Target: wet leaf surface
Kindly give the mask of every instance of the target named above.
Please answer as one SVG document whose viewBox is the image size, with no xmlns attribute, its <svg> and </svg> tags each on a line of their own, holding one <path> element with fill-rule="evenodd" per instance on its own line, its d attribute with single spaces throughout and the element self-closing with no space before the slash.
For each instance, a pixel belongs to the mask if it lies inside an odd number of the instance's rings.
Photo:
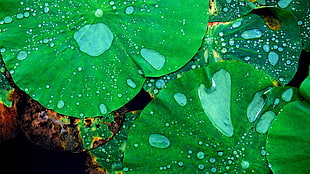
<svg viewBox="0 0 310 174">
<path fill-rule="evenodd" d="M 299 24 L 302 39 L 303 43 L 303 49 L 309 52 L 310 50 L 310 37 L 309 33 L 310 23 L 310 2 L 307 0 L 265 0 L 266 4 L 270 6 L 273 6 L 288 10 L 292 12 L 293 13 L 297 20 L 298 26 Z"/>
<path fill-rule="evenodd" d="M 273 173 L 309 173 L 310 169 L 308 165 L 310 161 L 310 156 L 309 139 L 310 131 L 309 127 L 310 119 L 310 106 L 308 102 L 304 101 L 297 101 L 290 103 L 283 108 L 283 110 L 277 117 L 274 121 L 268 133 L 267 142 L 267 151 L 270 153 L 267 157 L 269 162 L 270 162 Z"/>
<path fill-rule="evenodd" d="M 110 141 L 99 147 L 91 150 L 88 152 L 94 157 L 92 157 L 94 161 L 106 171 L 110 173 L 115 173 L 119 172 L 123 170 L 123 162 L 124 152 L 126 145 L 128 133 L 133 124 L 135 119 L 140 115 L 140 111 L 136 112 L 130 112 L 126 113 L 122 127 L 119 130 Z"/>
<path fill-rule="evenodd" d="M 251 0 L 246 0 L 242 1 L 238 0 L 210 0 L 210 5 L 209 9 L 210 17 L 210 22 L 225 22 L 237 19 L 249 13 L 256 7 L 256 3 L 251 2 Z"/>
<path fill-rule="evenodd" d="M 280 83 L 288 83 L 294 76 L 297 70 L 299 57 L 302 49 L 301 40 L 299 32 L 290 32 L 298 27 L 297 22 L 292 14 L 286 11 L 273 8 L 270 9 L 274 16 L 265 16 L 261 17 L 255 14 L 251 14 L 230 22 L 219 23 L 210 25 L 204 40 L 200 55 L 204 58 L 206 63 L 217 62 L 223 60 L 239 60 L 247 63 L 267 73 L 272 77 L 279 80 Z"/>
<path fill-rule="evenodd" d="M 176 70 L 181 67 L 192 58 L 200 45 L 208 20 L 207 10 L 209 2 L 201 0 L 194 3 L 184 0 L 172 1 L 109 1 L 99 2 L 61 1 L 30 1 L 13 1 L 1 2 L 3 9 L 0 14 L 0 49 L 7 67 L 17 85 L 34 99 L 38 101 L 44 106 L 65 115 L 80 117 L 91 117 L 109 113 L 123 106 L 139 92 L 145 80 L 145 76 L 160 76 Z M 196 13 L 191 13 L 194 8 Z"/>
<path fill-rule="evenodd" d="M 259 133 L 259 129 L 268 129 L 271 122 L 261 120 L 260 118 L 269 118 L 269 114 L 262 116 L 269 111 L 267 106 L 264 110 L 257 110 L 258 119 L 251 122 L 248 119 L 247 107 L 251 107 L 256 93 L 267 90 L 273 86 L 272 80 L 263 73 L 250 66 L 240 62 L 223 62 L 212 64 L 205 68 L 199 68 L 184 74 L 180 78 L 170 82 L 158 95 L 142 112 L 140 117 L 138 117 L 130 131 L 124 158 L 124 170 L 130 173 L 143 172 L 157 173 L 161 172 L 166 173 L 182 173 L 195 172 L 199 173 L 214 172 L 242 172 L 269 173 L 266 160 L 265 141 L 266 136 L 265 132 Z M 258 127 L 256 126 L 260 121 L 262 126 Z M 262 100 L 267 100 L 266 97 Z"/>
</svg>

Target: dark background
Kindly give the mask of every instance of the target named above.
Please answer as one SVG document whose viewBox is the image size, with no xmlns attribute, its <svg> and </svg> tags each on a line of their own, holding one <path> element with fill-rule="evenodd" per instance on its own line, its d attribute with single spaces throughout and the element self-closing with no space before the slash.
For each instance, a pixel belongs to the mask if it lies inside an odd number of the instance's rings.
<svg viewBox="0 0 310 174">
<path fill-rule="evenodd" d="M 83 153 L 73 154 L 75 153 L 60 152 L 49 150 L 43 149 L 36 146 L 29 142 L 23 134 L 19 134 L 16 138 L 0 143 L 0 173 L 2 174 L 6 173 L 15 174 L 85 174 L 86 166 L 86 160 L 87 154 Z M 299 87 L 300 83 L 307 77 L 309 71 L 310 57 L 310 53 L 303 52 L 299 64 L 299 68 L 294 78 L 288 85 L 292 86 Z M 136 100 L 135 99 L 136 104 L 131 104 L 131 107 L 136 107 L 132 105 L 138 105 L 137 107 L 145 104 L 145 100 L 149 100 L 146 95 L 140 94 Z"/>
</svg>

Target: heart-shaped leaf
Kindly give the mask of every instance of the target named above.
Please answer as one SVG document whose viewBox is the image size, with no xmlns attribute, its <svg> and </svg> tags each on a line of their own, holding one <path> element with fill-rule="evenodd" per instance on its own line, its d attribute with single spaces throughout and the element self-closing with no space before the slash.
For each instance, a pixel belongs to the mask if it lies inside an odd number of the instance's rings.
<svg viewBox="0 0 310 174">
<path fill-rule="evenodd" d="M 251 66 L 241 62 L 222 62 L 210 64 L 209 66 L 184 73 L 181 77 L 170 82 L 166 86 L 142 112 L 135 122 L 135 126 L 130 129 L 124 159 L 124 166 L 129 173 L 156 173 L 163 171 L 170 173 L 212 173 L 216 172 L 225 173 L 251 172 L 260 173 L 269 173 L 270 171 L 267 166 L 265 144 L 266 133 L 276 113 L 268 109 L 270 108 L 268 97 L 270 89 L 273 85 L 271 78 L 262 72 L 257 70 Z M 266 106 L 262 106 L 263 109 L 256 109 L 262 107 L 256 103 L 260 103 L 261 97 Z M 258 115 L 258 117 L 250 121 L 251 114 Z M 247 107 L 257 112 L 247 113 Z"/>
</svg>

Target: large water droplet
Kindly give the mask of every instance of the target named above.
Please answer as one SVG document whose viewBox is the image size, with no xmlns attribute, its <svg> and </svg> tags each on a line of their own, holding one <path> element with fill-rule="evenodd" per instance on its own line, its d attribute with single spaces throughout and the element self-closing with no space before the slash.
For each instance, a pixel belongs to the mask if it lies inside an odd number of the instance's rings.
<svg viewBox="0 0 310 174">
<path fill-rule="evenodd" d="M 185 106 L 187 103 L 187 97 L 182 93 L 175 93 L 173 97 L 174 97 L 175 101 L 181 106 Z"/>
<path fill-rule="evenodd" d="M 269 129 L 272 122 L 276 116 L 276 114 L 272 111 L 268 111 L 264 113 L 259 120 L 256 126 L 256 131 L 260 133 L 265 134 L 268 130 Z"/>
<path fill-rule="evenodd" d="M 57 108 L 61 109 L 62 108 L 63 108 L 65 104 L 63 100 L 59 100 L 57 104 Z"/>
<path fill-rule="evenodd" d="M 157 70 L 161 70 L 163 67 L 165 63 L 165 57 L 158 52 L 154 50 L 145 48 L 144 48 L 142 49 L 141 49 L 140 53 L 145 60 L 155 69 Z"/>
<path fill-rule="evenodd" d="M 279 7 L 284 8 L 288 7 L 293 0 L 279 0 L 278 3 Z"/>
<path fill-rule="evenodd" d="M 28 55 L 26 51 L 20 51 L 17 55 L 16 57 L 18 60 L 22 60 L 26 59 Z"/>
<path fill-rule="evenodd" d="M 282 93 L 281 97 L 284 101 L 289 102 L 290 102 L 293 96 L 293 92 L 294 92 L 292 88 L 286 90 Z"/>
<path fill-rule="evenodd" d="M 106 114 L 107 112 L 107 108 L 105 104 L 100 104 L 99 106 L 99 110 L 101 114 Z"/>
<path fill-rule="evenodd" d="M 91 56 L 98 56 L 102 54 L 107 50 L 109 49 L 112 43 L 113 39 L 113 34 L 109 27 L 102 23 L 97 23 L 99 24 L 94 24 L 90 25 L 90 24 L 86 25 L 78 30 L 78 31 L 74 33 L 74 38 L 78 44 L 81 51 Z"/>
<path fill-rule="evenodd" d="M 166 148 L 170 146 L 170 141 L 166 136 L 159 134 L 151 134 L 149 137 L 149 144 L 154 147 L 159 148 Z"/>
<path fill-rule="evenodd" d="M 279 56 L 276 52 L 272 51 L 268 54 L 268 60 L 270 64 L 274 66 L 275 65 L 278 63 L 279 57 Z"/>
<path fill-rule="evenodd" d="M 257 92 L 254 96 L 252 100 L 248 106 L 247 109 L 247 117 L 250 123 L 253 123 L 258 117 L 261 113 L 266 103 L 266 101 L 264 97 L 263 99 L 264 92 L 267 90 L 262 90 L 264 91 Z"/>
<path fill-rule="evenodd" d="M 241 36 L 242 38 L 247 39 L 251 39 L 260 38 L 262 36 L 262 32 L 258 29 L 253 29 L 245 31 L 241 34 Z"/>
<path fill-rule="evenodd" d="M 226 70 L 222 69 L 215 73 L 212 77 L 212 87 L 209 89 L 206 88 L 204 84 L 201 84 L 198 89 L 198 94 L 202 108 L 203 108 L 204 112 L 209 119 L 213 125 L 215 127 L 224 135 L 229 137 L 233 136 L 233 132 L 234 130 L 231 119 L 230 107 L 231 95 L 231 76 Z"/>
</svg>

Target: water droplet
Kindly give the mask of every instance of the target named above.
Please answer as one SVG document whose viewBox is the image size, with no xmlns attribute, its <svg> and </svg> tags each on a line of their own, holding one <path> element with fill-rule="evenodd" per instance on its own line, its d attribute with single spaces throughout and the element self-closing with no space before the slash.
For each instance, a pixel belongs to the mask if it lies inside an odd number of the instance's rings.
<svg viewBox="0 0 310 174">
<path fill-rule="evenodd" d="M 11 23 L 13 21 L 12 17 L 8 16 L 7 15 L 4 19 L 4 22 L 7 23 Z"/>
<path fill-rule="evenodd" d="M 57 104 L 57 108 L 61 109 L 62 108 L 63 108 L 65 104 L 63 100 L 59 100 Z"/>
<path fill-rule="evenodd" d="M 278 105 L 280 103 L 280 99 L 279 98 L 275 98 L 274 102 L 273 103 L 274 105 Z"/>
<path fill-rule="evenodd" d="M 17 19 L 21 19 L 25 16 L 21 13 L 18 13 L 16 16 Z"/>
<path fill-rule="evenodd" d="M 125 13 L 128 14 L 133 14 L 135 9 L 134 8 L 133 6 L 129 6 L 125 9 Z"/>
<path fill-rule="evenodd" d="M 292 88 L 286 90 L 282 93 L 281 97 L 284 101 L 289 102 L 290 102 L 293 96 L 293 92 L 294 92 Z"/>
<path fill-rule="evenodd" d="M 232 28 L 235 28 L 233 29 L 238 28 L 242 25 L 242 22 L 241 21 L 237 21 L 232 24 Z"/>
<path fill-rule="evenodd" d="M 101 9 L 97 9 L 94 14 L 95 14 L 96 17 L 102 17 L 103 15 L 103 10 Z"/>
<path fill-rule="evenodd" d="M 107 108 L 105 104 L 100 104 L 99 106 L 99 110 L 101 114 L 106 114 L 107 112 Z"/>
<path fill-rule="evenodd" d="M 98 56 L 102 54 L 107 50 L 109 49 L 112 44 L 113 38 L 113 34 L 109 27 L 102 23 L 97 23 L 99 24 L 94 24 L 90 25 L 90 24 L 86 25 L 78 30 L 78 31 L 74 33 L 74 38 L 78 44 L 81 51 L 89 55 L 90 56 Z"/>
<path fill-rule="evenodd" d="M 127 79 L 127 81 L 126 82 L 128 86 L 132 88 L 136 88 L 137 86 L 135 82 L 131 79 Z"/>
<path fill-rule="evenodd" d="M 181 106 L 185 106 L 187 103 L 187 97 L 182 93 L 175 93 L 173 97 L 174 97 L 175 101 Z"/>
<path fill-rule="evenodd" d="M 166 85 L 165 81 L 162 79 L 160 79 L 156 81 L 155 84 L 156 88 L 161 89 Z"/>
<path fill-rule="evenodd" d="M 265 52 L 269 52 L 270 50 L 270 46 L 268 45 L 263 45 L 263 49 Z"/>
<path fill-rule="evenodd" d="M 17 55 L 16 57 L 18 60 L 22 60 L 26 59 L 28 55 L 26 51 L 20 51 Z"/>
<path fill-rule="evenodd" d="M 210 163 L 215 163 L 216 161 L 216 159 L 215 158 L 211 158 L 209 159 Z"/>
<path fill-rule="evenodd" d="M 44 7 L 43 11 L 45 12 L 43 13 L 47 13 L 51 10 L 50 9 L 49 7 Z"/>
<path fill-rule="evenodd" d="M 157 70 L 161 70 L 163 67 L 165 63 L 165 57 L 158 52 L 154 50 L 145 48 L 144 48 L 142 49 L 141 49 L 140 53 L 145 60 L 155 69 Z"/>
<path fill-rule="evenodd" d="M 268 54 L 268 60 L 270 64 L 274 66 L 275 65 L 278 63 L 279 57 L 279 56 L 276 52 L 272 51 Z"/>
<path fill-rule="evenodd" d="M 178 166 L 182 167 L 184 164 L 182 161 L 179 161 L 178 164 Z"/>
<path fill-rule="evenodd" d="M 203 151 L 202 153 L 201 151 L 197 153 L 197 158 L 201 160 L 204 159 L 205 155 Z"/>
<path fill-rule="evenodd" d="M 252 58 L 248 56 L 244 57 L 245 62 L 246 61 L 248 61 Z"/>
<path fill-rule="evenodd" d="M 168 148 L 170 145 L 170 141 L 166 136 L 159 134 L 151 134 L 149 137 L 149 144 L 154 147 L 159 148 Z"/>
<path fill-rule="evenodd" d="M 266 90 L 262 90 L 264 91 L 257 92 L 254 96 L 252 100 L 248 106 L 247 109 L 247 117 L 249 122 L 252 123 L 256 120 L 262 111 L 266 103 L 266 101 L 263 97 L 264 93 Z M 269 89 L 268 87 L 267 89 Z"/>
<path fill-rule="evenodd" d="M 206 167 L 202 164 L 198 164 L 198 169 L 200 170 L 202 170 Z"/>
<path fill-rule="evenodd" d="M 250 165 L 248 161 L 242 161 L 241 163 L 242 169 L 246 169 L 249 168 L 249 164 Z"/>
<path fill-rule="evenodd" d="M 258 29 L 253 29 L 245 31 L 241 34 L 241 36 L 242 38 L 247 39 L 251 39 L 260 38 L 262 36 L 262 32 Z"/>
<path fill-rule="evenodd" d="M 279 0 L 278 3 L 279 7 L 283 8 L 287 8 L 293 0 Z"/>
<path fill-rule="evenodd" d="M 76 69 L 80 72 L 84 69 L 81 67 L 79 67 Z"/>
<path fill-rule="evenodd" d="M 264 113 L 259 120 L 256 126 L 256 131 L 260 133 L 265 134 L 268 130 L 272 122 L 276 116 L 276 114 L 272 111 L 268 111 Z"/>
<path fill-rule="evenodd" d="M 209 119 L 213 125 L 215 127 L 224 135 L 229 137 L 233 136 L 234 129 L 232 125 L 230 109 L 231 95 L 231 76 L 226 70 L 222 69 L 215 73 L 212 77 L 212 87 L 209 89 L 206 88 L 204 84 L 201 84 L 198 89 L 198 94 L 200 102 L 205 114 Z"/>
</svg>

